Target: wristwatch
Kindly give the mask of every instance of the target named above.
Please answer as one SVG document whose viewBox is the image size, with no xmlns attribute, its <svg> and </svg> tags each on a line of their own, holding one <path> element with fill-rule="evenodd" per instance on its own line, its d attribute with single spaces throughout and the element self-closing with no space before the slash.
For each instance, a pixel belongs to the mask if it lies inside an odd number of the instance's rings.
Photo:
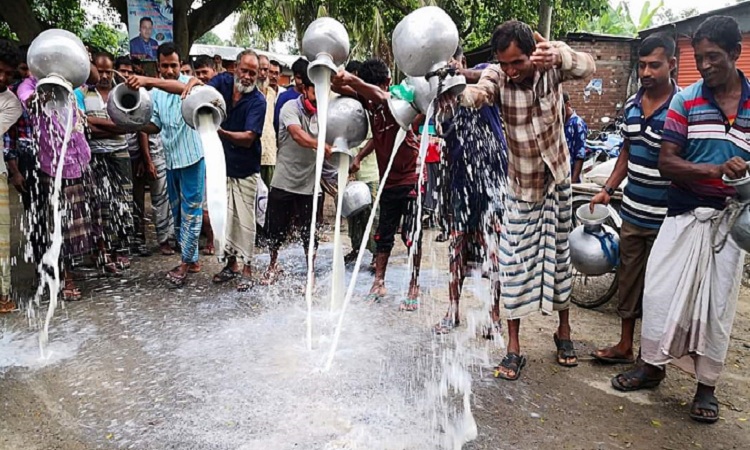
<svg viewBox="0 0 750 450">
<path fill-rule="evenodd" d="M 603 188 L 603 189 L 609 196 L 613 196 L 616 190 L 610 187 L 605 185 Z"/>
</svg>

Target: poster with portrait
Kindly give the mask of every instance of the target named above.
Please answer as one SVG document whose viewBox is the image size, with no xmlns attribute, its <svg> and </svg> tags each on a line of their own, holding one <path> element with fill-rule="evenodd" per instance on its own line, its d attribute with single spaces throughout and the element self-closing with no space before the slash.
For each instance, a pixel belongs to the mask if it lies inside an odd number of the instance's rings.
<svg viewBox="0 0 750 450">
<path fill-rule="evenodd" d="M 127 0 L 128 8 L 128 33 L 130 41 L 130 56 L 145 61 L 157 61 L 157 47 L 164 42 L 169 42 L 173 40 L 173 13 L 172 0 Z"/>
</svg>

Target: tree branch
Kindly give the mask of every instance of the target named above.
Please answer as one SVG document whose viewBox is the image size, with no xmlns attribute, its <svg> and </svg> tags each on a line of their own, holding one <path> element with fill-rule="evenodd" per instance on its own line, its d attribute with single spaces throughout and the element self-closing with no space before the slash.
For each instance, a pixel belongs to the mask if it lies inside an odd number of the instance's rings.
<svg viewBox="0 0 750 450">
<path fill-rule="evenodd" d="M 128 15 L 127 0 L 108 0 L 111 7 L 119 13 L 121 21 L 126 24 L 126 28 L 128 24 Z"/>
<path fill-rule="evenodd" d="M 9 2 L 4 2 L 3 7 L 0 11 L 0 18 L 7 23 L 11 31 L 15 32 L 19 40 L 23 44 L 29 44 L 37 35 L 43 31 L 43 26 L 37 19 L 32 10 L 28 0 L 14 0 Z"/>
<path fill-rule="evenodd" d="M 469 23 L 467 27 L 463 32 L 463 33 L 460 35 L 465 37 L 469 35 L 473 30 L 475 23 L 478 8 L 477 5 L 477 0 L 473 0 L 472 2 L 471 11 L 471 15 Z"/>
<path fill-rule="evenodd" d="M 236 10 L 244 0 L 211 0 L 205 2 L 202 6 L 189 12 L 188 17 L 189 44 L 191 44 L 197 39 L 220 23 Z M 191 1 L 187 0 L 188 5 Z"/>
<path fill-rule="evenodd" d="M 384 3 L 399 11 L 405 15 L 409 14 L 411 12 L 410 8 L 406 5 L 402 4 L 400 1 L 396 0 L 384 0 Z"/>
</svg>

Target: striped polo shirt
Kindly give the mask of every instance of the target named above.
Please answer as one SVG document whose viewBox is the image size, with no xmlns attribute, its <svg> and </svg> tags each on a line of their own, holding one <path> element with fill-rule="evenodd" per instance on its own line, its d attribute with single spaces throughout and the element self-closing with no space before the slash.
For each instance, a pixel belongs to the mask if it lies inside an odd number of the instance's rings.
<svg viewBox="0 0 750 450">
<path fill-rule="evenodd" d="M 173 94 L 154 88 L 151 93 L 154 109 L 151 121 L 161 130 L 160 134 L 168 170 L 184 168 L 192 165 L 203 159 L 203 150 L 198 132 L 187 125 L 182 116 L 181 111 L 182 100 L 180 95 Z M 180 74 L 179 81 L 183 83 L 188 83 L 191 77 Z"/>
<path fill-rule="evenodd" d="M 107 110 L 107 105 L 104 101 L 100 93 L 96 90 L 95 86 L 85 86 L 74 91 L 79 107 L 84 111 L 87 117 L 94 117 L 108 120 L 109 116 Z M 113 135 L 107 138 L 95 138 L 89 139 L 89 145 L 92 153 L 110 153 L 127 150 L 127 141 L 125 135 Z"/>
<path fill-rule="evenodd" d="M 663 140 L 679 146 L 682 150 L 682 157 L 689 162 L 719 165 L 736 156 L 750 161 L 750 89 L 750 84 L 742 72 L 738 71 L 742 81 L 742 91 L 738 109 L 734 118 L 725 116 L 719 107 L 710 88 L 701 80 L 675 95 L 670 107 L 664 129 Z M 734 195 L 736 190 L 727 186 L 719 179 L 702 179 L 686 181 L 673 181 L 668 192 L 668 215 L 673 216 L 683 214 L 700 207 L 706 207 L 722 210 L 726 205 L 726 199 Z"/>
<path fill-rule="evenodd" d="M 659 229 L 667 213 L 667 192 L 670 182 L 662 177 L 658 169 L 658 161 L 661 144 L 661 137 L 669 105 L 679 88 L 673 81 L 673 91 L 668 100 L 654 111 L 649 118 L 645 116 L 642 108 L 643 88 L 627 101 L 625 107 L 625 136 L 629 143 L 628 182 L 623 193 L 623 203 L 621 209 L 621 217 L 629 223 L 645 228 Z"/>
</svg>

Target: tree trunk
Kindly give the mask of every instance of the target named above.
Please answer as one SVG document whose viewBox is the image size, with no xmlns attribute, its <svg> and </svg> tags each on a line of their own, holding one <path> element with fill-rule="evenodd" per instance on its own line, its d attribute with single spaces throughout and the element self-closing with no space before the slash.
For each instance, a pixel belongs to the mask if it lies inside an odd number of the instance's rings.
<svg viewBox="0 0 750 450">
<path fill-rule="evenodd" d="M 539 13 L 539 31 L 546 39 L 550 39 L 551 27 L 551 20 L 553 8 L 552 6 L 553 0 L 541 0 L 540 4 Z"/>
<path fill-rule="evenodd" d="M 4 20 L 8 25 L 11 31 L 16 34 L 21 44 L 28 44 L 43 31 L 41 23 L 37 20 L 32 11 L 29 0 L 14 0 L 7 2 L 3 2 L 3 7 L 0 11 L 0 19 Z"/>
<path fill-rule="evenodd" d="M 192 42 L 190 39 L 190 35 L 188 25 L 188 13 L 190 9 L 190 2 L 185 0 L 176 0 L 173 4 L 173 39 L 175 44 L 182 59 L 187 59 Z"/>
</svg>

